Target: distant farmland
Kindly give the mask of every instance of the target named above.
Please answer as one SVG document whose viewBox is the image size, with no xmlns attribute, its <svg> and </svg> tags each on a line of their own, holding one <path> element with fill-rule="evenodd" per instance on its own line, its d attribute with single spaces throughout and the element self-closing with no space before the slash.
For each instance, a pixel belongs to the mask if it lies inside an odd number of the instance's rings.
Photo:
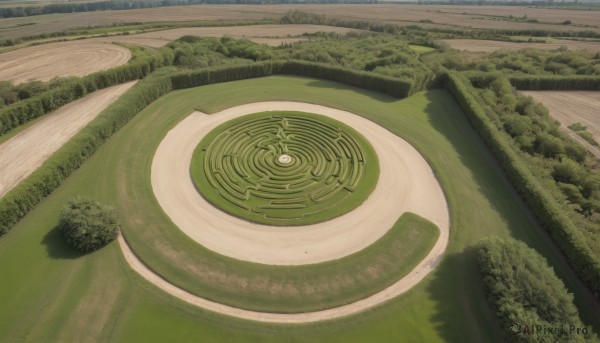
<svg viewBox="0 0 600 343">
<path fill-rule="evenodd" d="M 294 9 L 347 19 L 375 21 L 400 25 L 419 25 L 425 27 L 464 29 L 479 28 L 498 29 L 565 31 L 589 31 L 600 32 L 596 11 L 565 10 L 555 10 L 519 7 L 481 6 L 406 5 L 390 4 L 366 5 L 350 5 L 346 4 L 330 5 L 306 5 L 198 5 L 115 11 L 90 12 L 67 14 L 55 14 L 29 17 L 2 19 L 0 27 L 0 38 L 20 37 L 70 29 L 130 23 L 143 23 L 201 21 L 223 21 L 248 20 L 252 21 L 277 20 L 288 11 Z"/>
</svg>

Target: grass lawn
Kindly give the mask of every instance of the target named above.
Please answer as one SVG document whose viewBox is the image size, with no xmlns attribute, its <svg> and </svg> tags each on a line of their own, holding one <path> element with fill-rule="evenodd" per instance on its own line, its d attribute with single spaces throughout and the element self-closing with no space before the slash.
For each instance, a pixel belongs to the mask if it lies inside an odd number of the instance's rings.
<svg viewBox="0 0 600 343">
<path fill-rule="evenodd" d="M 437 49 L 429 47 L 424 46 L 414 45 L 409 45 L 409 48 L 414 51 L 420 54 L 434 51 Z"/>
<path fill-rule="evenodd" d="M 501 332 L 508 329 L 499 327 L 487 303 L 474 258 L 473 249 L 485 236 L 515 237 L 524 241 L 545 256 L 572 293 L 585 322 L 600 330 L 600 313 L 545 232 L 539 228 L 458 106 L 447 92 L 440 90 L 423 92 L 402 100 L 326 81 L 288 76 L 277 76 L 214 85 L 175 92 L 167 96 L 185 100 L 180 102 L 157 101 L 135 118 L 105 145 L 57 190 L 0 240 L 0 341 L 89 341 L 158 342 L 167 341 L 256 342 L 501 342 Z M 156 270 L 169 265 L 159 257 L 159 252 L 175 260 L 187 257 L 179 251 L 201 251 L 181 234 L 165 226 L 168 222 L 161 211 L 140 212 L 138 207 L 156 208 L 147 176 L 152 158 L 140 152 L 154 150 L 158 144 L 147 132 L 157 129 L 162 136 L 182 118 L 171 115 L 194 103 L 193 107 L 210 113 L 244 103 L 270 100 L 304 101 L 347 110 L 367 117 L 405 139 L 417 148 L 429 162 L 440 181 L 450 206 L 451 222 L 450 243 L 445 258 L 436 270 L 410 291 L 372 310 L 342 319 L 309 325 L 275 325 L 242 321 L 224 317 L 189 306 L 161 292 L 128 269 L 116 243 L 84 257 L 73 253 L 53 229 L 57 222 L 60 207 L 72 195 L 89 195 L 102 202 L 116 206 L 126 222 L 125 233 L 137 254 Z M 184 263 L 179 267 L 189 275 L 196 266 Z M 129 156 L 129 160 L 111 160 L 106 157 L 122 154 Z M 163 230 L 171 235 L 155 235 Z M 141 229 L 132 231 L 132 223 Z M 128 175 L 143 175 L 136 179 Z"/>
</svg>

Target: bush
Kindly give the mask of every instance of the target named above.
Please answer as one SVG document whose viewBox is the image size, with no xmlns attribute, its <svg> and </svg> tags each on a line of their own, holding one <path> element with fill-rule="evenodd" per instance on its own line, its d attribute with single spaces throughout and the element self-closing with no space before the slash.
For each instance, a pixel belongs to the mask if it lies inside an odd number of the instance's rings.
<svg viewBox="0 0 600 343">
<path fill-rule="evenodd" d="M 90 252 L 98 249 L 113 241 L 118 235 L 120 229 L 120 225 L 117 220 L 117 214 L 112 208 L 105 206 L 90 198 L 84 197 L 77 197 L 72 199 L 62 209 L 59 221 L 58 227 L 65 237 L 67 241 L 77 249 L 83 252 Z"/>
<path fill-rule="evenodd" d="M 574 325 L 578 327 L 584 327 L 573 301 L 573 295 L 569 293 L 563 282 L 556 275 L 545 259 L 541 255 L 521 241 L 511 240 L 504 241 L 496 238 L 485 240 L 478 254 L 478 265 L 489 297 L 494 306 L 502 327 L 516 329 L 513 325 L 541 325 L 545 327 L 559 327 L 565 325 Z M 574 342 L 596 341 L 597 337 L 592 332 L 587 335 L 569 335 L 568 340 Z M 514 335 L 509 336 L 511 342 L 530 342 L 532 336 L 513 331 Z M 547 337 L 548 341 L 556 341 L 562 334 L 558 334 Z"/>
</svg>

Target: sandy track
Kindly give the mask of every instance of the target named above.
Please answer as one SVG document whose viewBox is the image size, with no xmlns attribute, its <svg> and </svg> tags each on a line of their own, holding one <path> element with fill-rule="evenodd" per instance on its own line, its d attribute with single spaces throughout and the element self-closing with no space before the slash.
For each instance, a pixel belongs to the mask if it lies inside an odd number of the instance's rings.
<svg viewBox="0 0 600 343">
<path fill-rule="evenodd" d="M 521 91 L 522 94 L 533 97 L 537 101 L 542 103 L 549 109 L 550 115 L 560 122 L 562 129 L 572 137 L 583 145 L 596 157 L 600 159 L 600 149 L 592 145 L 576 134 L 567 127 L 575 123 L 582 123 L 592 135 L 596 141 L 600 142 L 600 91 Z"/>
<path fill-rule="evenodd" d="M 333 239 L 327 248 L 335 248 L 344 256 L 367 246 L 384 234 L 404 211 L 414 212 L 434 222 L 440 228 L 440 235 L 432 250 L 410 273 L 389 287 L 364 299 L 345 305 L 320 311 L 292 314 L 269 313 L 245 310 L 214 302 L 192 294 L 171 284 L 153 272 L 139 260 L 121 236 L 118 241 L 128 264 L 145 279 L 170 294 L 193 305 L 222 314 L 248 320 L 276 323 L 306 323 L 333 319 L 358 313 L 383 303 L 405 292 L 417 284 L 438 265 L 448 244 L 449 234 L 449 219 L 448 208 L 442 191 L 429 166 L 413 147 L 397 136 L 368 120 L 347 112 L 316 105 L 290 102 L 262 102 L 234 107 L 212 115 L 195 112 L 169 132 L 157 150 L 152 167 L 152 185 L 162 207 L 166 201 L 172 205 L 164 210 L 178 224 L 188 225 L 187 220 L 192 220 L 196 226 L 179 227 L 202 244 L 214 239 L 219 248 L 230 246 L 234 240 L 251 239 L 235 249 L 245 250 L 241 256 L 248 252 L 260 255 L 258 261 L 270 261 L 272 257 L 271 250 L 280 249 L 281 237 L 287 244 L 282 252 L 296 257 L 293 261 L 284 258 L 283 262 L 312 263 L 333 258 L 327 251 L 310 250 L 310 254 L 298 253 L 295 245 L 318 246 L 320 241 Z M 268 110 L 291 110 L 311 112 L 329 116 L 354 127 L 370 141 L 379 156 L 381 171 L 378 185 L 368 200 L 355 211 L 327 222 L 303 227 L 285 228 L 258 225 L 235 219 L 206 203 L 194 188 L 189 175 L 189 165 L 193 150 L 204 134 L 224 121 L 247 114 Z M 252 235 L 265 232 L 270 245 L 261 247 L 267 250 L 255 251 L 256 241 Z M 235 235 L 225 237 L 213 237 L 210 230 L 229 232 Z M 353 231 L 362 232 L 359 236 L 353 235 Z M 245 256 L 257 261 L 257 256 Z M 280 255 L 273 262 L 281 262 Z"/>
<path fill-rule="evenodd" d="M 152 164 L 151 179 L 155 196 L 165 212 L 182 231 L 205 247 L 221 254 L 237 259 L 272 265 L 296 265 L 316 263 L 340 258 L 361 250 L 373 243 L 387 232 L 404 212 L 412 212 L 430 220 L 441 229 L 441 241 L 446 241 L 449 222 L 447 206 L 443 193 L 429 165 L 410 144 L 382 127 L 360 116 L 347 112 L 317 105 L 289 102 L 262 102 L 233 107 L 212 115 L 195 112 L 183 120 L 167 134 L 157 150 Z M 288 110 L 309 112 L 325 115 L 350 125 L 370 141 L 379 158 L 380 172 L 378 184 L 365 202 L 353 211 L 329 221 L 312 225 L 280 228 L 252 223 L 224 213 L 207 202 L 196 190 L 189 174 L 189 168 L 194 150 L 204 135 L 222 123 L 244 115 L 269 110 Z"/>
<path fill-rule="evenodd" d="M 532 48 L 542 50 L 554 50 L 560 48 L 561 46 L 565 46 L 572 50 L 585 50 L 595 52 L 600 50 L 600 43 L 598 42 L 575 41 L 567 40 L 557 40 L 551 43 L 521 43 L 486 40 L 464 39 L 449 39 L 440 41 L 455 49 L 473 52 L 492 52 L 498 50 L 507 50 L 516 51 L 527 48 Z"/>
<path fill-rule="evenodd" d="M 131 55 L 129 49 L 117 45 L 90 41 L 72 41 L 33 46 L 0 54 L 0 80 L 9 80 L 16 84 L 31 80 L 48 81 L 55 77 L 76 76 L 82 76 L 124 64 L 130 59 Z"/>
<path fill-rule="evenodd" d="M 16 135 L 0 145 L 0 198 L 4 195 L 35 170 L 51 155 L 75 135 L 79 130 L 85 126 L 103 110 L 134 85 L 136 81 L 119 85 L 100 90 L 68 104 L 49 114 L 39 122 Z"/>
</svg>

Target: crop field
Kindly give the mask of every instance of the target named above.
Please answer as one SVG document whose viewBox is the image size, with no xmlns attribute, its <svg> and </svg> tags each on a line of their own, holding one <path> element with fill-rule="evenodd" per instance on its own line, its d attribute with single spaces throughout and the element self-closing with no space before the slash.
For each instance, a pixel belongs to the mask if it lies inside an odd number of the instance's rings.
<svg viewBox="0 0 600 343">
<path fill-rule="evenodd" d="M 92 42 L 62 42 L 52 44 L 29 47 L 0 54 L 0 79 L 11 81 L 16 84 L 32 80 L 48 81 L 56 77 L 77 76 L 83 76 L 98 71 L 112 68 L 126 63 L 131 57 L 131 52 L 127 48 L 112 44 Z"/>
<path fill-rule="evenodd" d="M 498 50 L 506 50 L 517 51 L 523 49 L 554 50 L 558 49 L 564 46 L 572 50 L 585 50 L 593 52 L 597 52 L 600 51 L 600 42 L 592 42 L 554 39 L 550 42 L 546 43 L 522 43 L 489 40 L 460 39 L 448 39 L 440 41 L 446 44 L 450 47 L 459 50 L 473 52 L 492 52 Z"/>
<path fill-rule="evenodd" d="M 546 339 L 527 334 L 528 326 L 576 328 L 578 332 L 551 333 L 553 341 L 577 341 L 581 338 L 597 341 L 600 330 L 600 223 L 600 92 L 565 89 L 597 89 L 600 82 L 600 25 L 596 11 L 500 6 L 394 4 L 350 4 L 186 5 L 124 10 L 105 10 L 65 1 L 63 9 L 92 11 L 0 18 L 0 281 L 0 342 L 344 342 L 526 342 Z M 5 4 L 0 0 L 0 16 L 19 16 Z M 22 6 L 45 5 L 52 0 L 23 0 Z"/>
<path fill-rule="evenodd" d="M 573 124 L 580 123 L 585 126 L 595 140 L 600 140 L 600 92 L 596 91 L 522 91 L 522 93 L 533 98 L 546 106 L 553 117 L 561 123 L 563 129 L 587 148 L 595 156 L 600 157 L 600 149 L 586 141 L 567 128 Z"/>
<path fill-rule="evenodd" d="M 235 21 L 245 20 L 250 21 L 277 20 L 288 11 L 294 9 L 341 18 L 392 23 L 400 25 L 417 25 L 428 27 L 465 29 L 474 28 L 503 29 L 533 29 L 557 31 L 591 31 L 600 32 L 596 12 L 592 11 L 566 10 L 554 10 L 518 7 L 486 6 L 398 5 L 389 4 L 365 5 L 351 5 L 347 4 L 327 5 L 304 4 L 300 5 L 202 5 L 167 7 L 143 9 L 63 14 L 54 14 L 41 16 L 3 19 L 0 32 L 0 37 L 20 37 L 70 29 L 130 23 L 181 22 L 202 21 Z M 515 20 L 526 15 L 528 20 L 535 20 L 539 22 L 530 22 L 526 20 Z M 564 24 L 569 19 L 572 24 Z"/>
</svg>

